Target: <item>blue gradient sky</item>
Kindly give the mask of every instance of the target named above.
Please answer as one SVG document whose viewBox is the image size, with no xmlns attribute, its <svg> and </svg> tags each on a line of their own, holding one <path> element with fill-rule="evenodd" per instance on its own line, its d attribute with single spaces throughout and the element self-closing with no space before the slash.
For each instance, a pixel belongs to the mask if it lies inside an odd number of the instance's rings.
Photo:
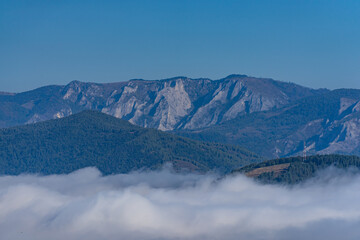
<svg viewBox="0 0 360 240">
<path fill-rule="evenodd" d="M 360 1 L 355 0 L 297 1 L 284 0 L 260 1 L 253 0 L 239 1 L 184 0 L 180 1 L 84 1 L 44 1 L 0 0 L 0 91 L 18 92 L 50 84 L 65 84 L 73 80 L 100 82 L 124 81 L 133 78 L 156 79 L 178 76 L 221 78 L 233 73 L 245 74 L 258 77 L 268 77 L 284 81 L 288 81 L 315 88 L 323 87 L 332 88 L 360 88 Z"/>
</svg>

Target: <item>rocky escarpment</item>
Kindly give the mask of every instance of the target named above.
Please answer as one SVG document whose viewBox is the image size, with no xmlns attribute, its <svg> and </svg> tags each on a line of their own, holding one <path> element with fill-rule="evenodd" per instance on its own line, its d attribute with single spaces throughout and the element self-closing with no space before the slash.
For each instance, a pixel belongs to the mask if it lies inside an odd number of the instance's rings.
<svg viewBox="0 0 360 240">
<path fill-rule="evenodd" d="M 155 81 L 135 80 L 124 82 L 105 84 L 87 83 L 74 81 L 65 86 L 49 86 L 22 93 L 10 95 L 0 95 L 0 126 L 5 127 L 29 123 L 33 123 L 45 120 L 67 116 L 85 109 L 97 110 L 129 121 L 140 126 L 161 129 L 159 130 L 193 129 L 211 126 L 233 119 L 241 115 L 278 108 L 304 97 L 315 95 L 322 91 L 306 88 L 295 84 L 276 81 L 269 79 L 263 79 L 248 77 L 244 75 L 232 75 L 222 79 L 214 81 L 209 79 L 193 79 L 181 77 Z"/>
<path fill-rule="evenodd" d="M 360 155 L 360 90 L 341 89 L 301 99 L 295 102 L 280 108 L 262 112 L 256 112 L 246 115 L 237 117 L 231 120 L 218 125 L 201 129 L 182 131 L 178 131 L 178 134 L 201 140 L 223 142 L 235 144 L 243 146 L 250 150 L 260 154 L 269 158 L 274 158 L 298 155 L 327 154 L 335 153 Z"/>
</svg>

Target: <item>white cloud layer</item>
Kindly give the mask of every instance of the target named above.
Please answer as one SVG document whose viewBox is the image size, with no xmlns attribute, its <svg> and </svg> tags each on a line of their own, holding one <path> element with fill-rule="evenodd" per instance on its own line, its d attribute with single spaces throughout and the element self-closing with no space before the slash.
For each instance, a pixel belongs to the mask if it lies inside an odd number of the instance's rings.
<svg viewBox="0 0 360 240">
<path fill-rule="evenodd" d="M 331 169 L 322 173 L 319 177 L 304 184 L 292 187 L 261 185 L 243 176 L 229 177 L 220 180 L 214 175 L 199 176 L 190 174 L 184 175 L 174 174 L 167 170 L 159 172 L 136 173 L 103 177 L 96 169 L 88 168 L 66 175 L 38 176 L 25 175 L 21 176 L 0 176 L 0 239 L 52 240 L 77 239 L 97 240 L 102 239 L 152 239 L 187 239 L 191 240 L 208 239 L 248 239 L 360 239 L 360 178 L 358 174 Z"/>
</svg>

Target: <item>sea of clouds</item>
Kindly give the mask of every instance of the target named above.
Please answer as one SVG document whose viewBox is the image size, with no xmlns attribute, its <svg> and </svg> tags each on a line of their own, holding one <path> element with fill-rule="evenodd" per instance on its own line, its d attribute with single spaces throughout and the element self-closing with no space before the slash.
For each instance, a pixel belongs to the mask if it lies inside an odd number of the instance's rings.
<svg viewBox="0 0 360 240">
<path fill-rule="evenodd" d="M 176 174 L 169 170 L 102 176 L 96 168 L 88 168 L 66 175 L 37 176 L 33 175 L 7 176 L 0 176 L 0 239 L 32 240 L 83 239 L 91 240 L 108 239 L 153 239 L 187 239 L 192 240 L 211 239 L 250 239 L 360 239 L 360 175 L 352 171 L 342 171 L 331 168 L 319 174 L 316 178 L 297 186 L 263 185 L 241 175 L 220 178 L 214 174 L 205 175 L 187 174 Z"/>
</svg>

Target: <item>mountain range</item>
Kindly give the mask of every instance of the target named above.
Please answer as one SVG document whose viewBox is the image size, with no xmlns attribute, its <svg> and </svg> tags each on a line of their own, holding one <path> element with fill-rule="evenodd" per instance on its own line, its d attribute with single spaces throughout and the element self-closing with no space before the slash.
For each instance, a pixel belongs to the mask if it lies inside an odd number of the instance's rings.
<svg viewBox="0 0 360 240">
<path fill-rule="evenodd" d="M 177 133 L 182 135 L 200 140 L 228 143 L 240 145 L 267 158 L 272 158 L 293 156 L 306 154 L 310 155 L 315 154 L 351 154 L 360 155 L 360 90 L 340 89 L 304 98 L 280 108 L 240 116 L 231 120 L 215 126 L 195 130 L 181 131 Z"/>
<path fill-rule="evenodd" d="M 314 90 L 290 83 L 286 83 L 269 79 L 254 78 L 243 75 L 231 75 L 226 78 L 214 81 L 209 79 L 191 79 L 184 77 L 178 77 L 169 79 L 152 81 L 146 80 L 132 80 L 124 82 L 104 84 L 88 83 L 74 81 L 65 86 L 46 86 L 30 91 L 16 94 L 6 93 L 0 93 L 0 127 L 5 127 L 37 122 L 67 116 L 86 109 L 97 110 L 129 121 L 134 124 L 145 127 L 156 128 L 160 130 L 193 129 L 215 125 L 234 118 L 243 114 L 274 109 L 308 96 L 312 96 L 321 93 L 327 90 Z"/>
<path fill-rule="evenodd" d="M 0 127 L 9 127 L 65 117 L 87 109 L 96 110 L 128 121 L 142 127 L 153 128 L 204 141 L 226 143 L 242 146 L 267 158 L 290 156 L 303 154 L 304 150 L 310 154 L 340 153 L 345 154 L 360 154 L 360 90 L 350 89 L 329 90 L 325 89 L 312 89 L 292 83 L 278 81 L 270 79 L 249 77 L 245 75 L 231 75 L 225 78 L 217 80 L 178 77 L 162 80 L 145 80 L 137 79 L 124 82 L 102 84 L 74 81 L 65 86 L 47 86 L 23 93 L 0 93 Z"/>
</svg>

